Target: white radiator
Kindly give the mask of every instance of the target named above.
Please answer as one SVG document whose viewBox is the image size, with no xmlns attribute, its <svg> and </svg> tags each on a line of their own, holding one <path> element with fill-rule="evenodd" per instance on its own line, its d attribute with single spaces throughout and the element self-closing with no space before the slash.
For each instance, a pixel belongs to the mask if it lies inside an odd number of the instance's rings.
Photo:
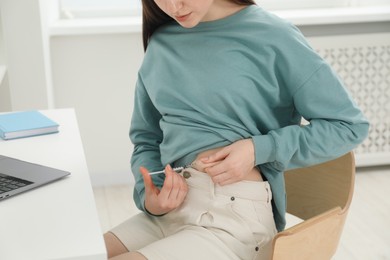
<svg viewBox="0 0 390 260">
<path fill-rule="evenodd" d="M 356 101 L 370 121 L 371 125 L 368 138 L 355 150 L 356 162 L 356 166 L 366 166 L 390 164 L 390 33 L 384 34 L 367 34 L 318 37 L 309 38 L 308 40 L 321 56 L 325 58 L 337 72 Z"/>
</svg>

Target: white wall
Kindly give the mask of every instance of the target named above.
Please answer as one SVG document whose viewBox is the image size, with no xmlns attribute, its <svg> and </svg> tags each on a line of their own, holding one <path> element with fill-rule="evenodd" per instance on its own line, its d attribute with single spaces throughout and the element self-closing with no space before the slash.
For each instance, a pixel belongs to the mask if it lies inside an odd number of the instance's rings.
<svg viewBox="0 0 390 260">
<path fill-rule="evenodd" d="M 43 109 L 48 107 L 47 90 L 50 83 L 47 80 L 47 73 L 44 61 L 48 50 L 44 48 L 41 18 L 39 1 L 9 0 L 0 0 L 0 6 L 5 54 L 9 87 L 10 99 L 13 110 L 21 110 L 35 108 Z"/>
<path fill-rule="evenodd" d="M 10 94 L 8 80 L 8 75 L 6 70 L 6 66 L 2 65 L 0 65 L 0 112 L 9 111 L 11 108 Z"/>
<path fill-rule="evenodd" d="M 11 105 L 9 88 L 7 72 L 6 66 L 5 49 L 5 42 L 3 36 L 2 24 L 1 15 L 0 16 L 0 112 L 5 111 L 7 111 L 11 109 Z"/>
<path fill-rule="evenodd" d="M 75 107 L 77 115 L 87 161 L 93 184 L 96 185 L 128 182 L 132 180 L 129 163 L 132 146 L 128 137 L 128 133 L 133 104 L 133 95 L 137 72 L 143 57 L 143 51 L 141 43 L 141 34 L 115 34 L 55 37 L 51 38 L 51 48 L 54 94 L 54 102 L 57 108 L 68 107 Z"/>
<path fill-rule="evenodd" d="M 0 14 L 0 64 L 3 65 L 5 64 L 5 48 L 4 43 L 3 30 L 2 26 L 1 11 Z"/>
</svg>

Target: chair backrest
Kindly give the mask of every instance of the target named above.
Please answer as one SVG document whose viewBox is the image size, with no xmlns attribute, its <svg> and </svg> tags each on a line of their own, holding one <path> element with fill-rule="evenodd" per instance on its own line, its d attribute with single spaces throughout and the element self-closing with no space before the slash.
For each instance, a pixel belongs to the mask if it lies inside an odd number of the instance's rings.
<svg viewBox="0 0 390 260">
<path fill-rule="evenodd" d="M 355 169 L 355 165 L 353 152 L 350 152 L 345 155 L 334 160 L 324 163 L 305 168 L 290 170 L 285 173 L 287 200 L 287 212 L 304 220 L 303 222 L 279 233 L 275 237 L 273 241 L 273 245 L 272 260 L 278 260 L 286 259 L 291 260 L 297 259 L 301 260 L 306 259 L 331 259 L 337 248 L 347 214 L 352 198 L 354 185 Z"/>
</svg>

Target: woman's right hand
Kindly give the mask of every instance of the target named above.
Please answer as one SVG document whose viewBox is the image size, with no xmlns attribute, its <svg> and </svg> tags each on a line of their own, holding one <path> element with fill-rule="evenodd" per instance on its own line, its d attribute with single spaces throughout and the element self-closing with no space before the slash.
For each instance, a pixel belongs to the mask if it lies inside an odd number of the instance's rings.
<svg viewBox="0 0 390 260">
<path fill-rule="evenodd" d="M 145 209 L 150 213 L 154 215 L 161 215 L 165 214 L 174 209 L 180 206 L 183 202 L 186 196 L 188 191 L 188 187 L 185 178 L 173 171 L 170 165 L 165 166 L 165 180 L 161 189 L 157 188 L 154 184 L 148 170 L 144 167 L 140 167 L 140 171 L 143 176 L 145 187 Z"/>
</svg>

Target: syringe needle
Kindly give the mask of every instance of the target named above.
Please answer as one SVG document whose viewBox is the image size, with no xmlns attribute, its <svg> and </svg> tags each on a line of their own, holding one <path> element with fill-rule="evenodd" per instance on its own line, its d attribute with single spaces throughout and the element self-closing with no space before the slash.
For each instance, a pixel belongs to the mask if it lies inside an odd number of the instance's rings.
<svg viewBox="0 0 390 260">
<path fill-rule="evenodd" d="M 161 171 L 150 172 L 149 175 L 153 175 L 160 174 L 165 172 L 165 170 L 161 170 Z M 185 168 L 183 167 L 177 167 L 172 169 L 174 170 L 172 171 L 179 172 L 181 171 Z"/>
</svg>

